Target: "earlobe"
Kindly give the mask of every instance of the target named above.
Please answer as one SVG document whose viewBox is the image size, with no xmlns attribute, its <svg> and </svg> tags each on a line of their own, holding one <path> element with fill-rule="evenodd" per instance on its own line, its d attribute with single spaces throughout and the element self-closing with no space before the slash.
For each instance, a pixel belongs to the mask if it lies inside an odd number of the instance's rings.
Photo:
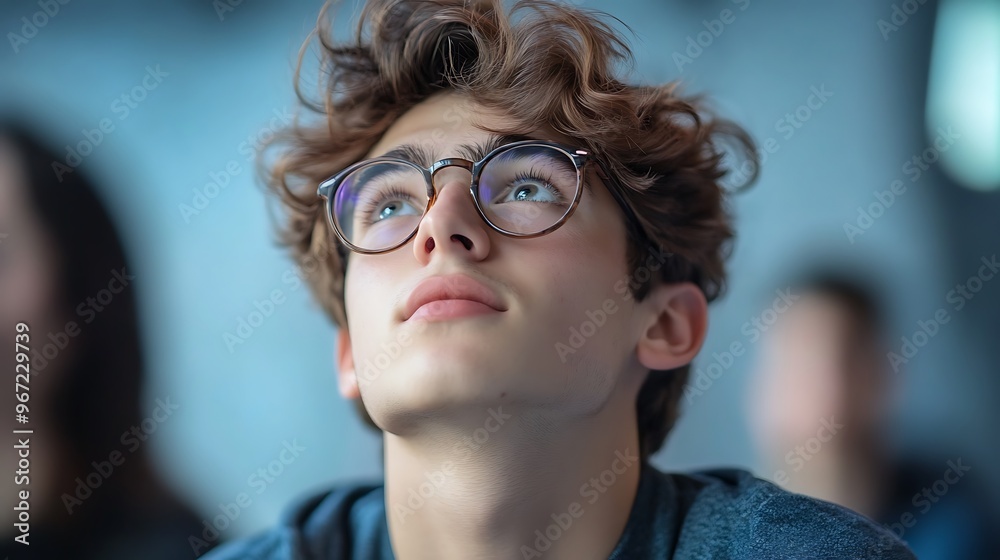
<svg viewBox="0 0 1000 560">
<path fill-rule="evenodd" d="M 351 344 L 351 339 L 349 334 L 346 329 L 339 329 L 337 333 L 337 339 L 336 343 L 337 353 L 336 359 L 338 368 L 337 374 L 340 394 L 346 399 L 353 400 L 360 398 L 360 391 L 358 385 Z"/>
<path fill-rule="evenodd" d="M 689 364 L 697 354 L 703 344 L 707 329 L 707 302 L 702 291 L 692 283 L 687 282 L 656 286 L 643 304 L 649 305 L 648 322 L 637 346 L 637 358 L 644 367 L 656 370 L 668 370 Z"/>
</svg>

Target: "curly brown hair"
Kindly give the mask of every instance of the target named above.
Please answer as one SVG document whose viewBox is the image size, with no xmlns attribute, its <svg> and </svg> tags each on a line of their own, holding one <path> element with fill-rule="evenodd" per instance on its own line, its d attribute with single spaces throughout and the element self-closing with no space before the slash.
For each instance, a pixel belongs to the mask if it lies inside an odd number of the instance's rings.
<svg viewBox="0 0 1000 560">
<path fill-rule="evenodd" d="M 269 187 L 278 196 L 286 219 L 279 227 L 280 240 L 300 266 L 312 271 L 306 278 L 312 292 L 338 328 L 347 328 L 344 295 L 345 266 L 350 252 L 328 228 L 323 203 L 316 193 L 317 184 L 363 157 L 404 111 L 445 89 L 506 114 L 512 127 L 496 133 L 517 134 L 547 126 L 597 155 L 619 182 L 649 241 L 671 257 L 648 281 L 629 286 L 638 302 L 645 298 L 654 282 L 693 282 L 711 302 L 724 291 L 725 265 L 734 231 L 724 206 L 725 144 L 731 142 L 755 170 L 746 185 L 755 179 L 759 163 L 751 136 L 732 122 L 710 117 L 700 98 L 680 96 L 676 83 L 656 86 L 629 85 L 614 77 L 618 65 L 635 63 L 629 47 L 601 13 L 545 0 L 520 1 L 506 12 L 500 0 L 373 0 L 362 11 L 352 42 L 333 43 L 328 15 L 330 0 L 322 7 L 315 30 L 302 47 L 296 71 L 295 93 L 307 112 L 320 117 L 310 124 L 297 120 L 266 146 L 281 149 L 275 159 L 263 165 Z M 651 371 L 640 390 L 636 406 L 642 460 L 659 450 L 677 419 L 690 365 L 666 371 Z M 311 99 L 300 89 L 302 64 L 314 36 L 319 38 L 321 59 L 318 101 Z M 647 255 L 641 234 L 630 228 L 626 248 L 631 279 Z M 356 409 L 370 426 L 377 428 L 359 401 Z"/>
</svg>

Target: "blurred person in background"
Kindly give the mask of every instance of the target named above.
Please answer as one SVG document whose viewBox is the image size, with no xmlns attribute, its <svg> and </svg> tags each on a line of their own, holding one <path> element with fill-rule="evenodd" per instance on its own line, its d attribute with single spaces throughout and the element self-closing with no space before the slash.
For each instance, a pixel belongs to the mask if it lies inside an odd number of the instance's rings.
<svg viewBox="0 0 1000 560">
<path fill-rule="evenodd" d="M 822 270 L 804 276 L 788 288 L 792 302 L 762 334 L 760 351 L 751 383 L 749 403 L 752 435 L 772 479 L 789 490 L 848 507 L 884 525 L 907 542 L 921 560 L 997 559 L 1000 554 L 998 543 L 990 534 L 990 527 L 996 527 L 996 516 L 978 498 L 975 474 L 959 455 L 904 457 L 894 452 L 889 431 L 894 379 L 887 356 L 889 352 L 882 300 L 868 283 L 846 273 Z"/>
<path fill-rule="evenodd" d="M 15 427 L 30 430 L 30 469 L 28 485 L 14 484 L 13 476 L 4 476 L 1 558 L 128 560 L 193 558 L 187 537 L 200 531 L 200 519 L 168 489 L 158 476 L 150 459 L 142 392 L 145 378 L 133 273 L 115 227 L 92 184 L 79 169 L 64 174 L 59 182 L 52 166 L 61 159 L 35 139 L 29 128 L 11 123 L 0 123 L 0 244 L 0 325 L 11 340 L 2 343 L 1 364 L 14 370 L 14 326 L 22 321 L 30 326 L 29 423 Z M 18 491 L 29 489 L 30 517 L 29 546 L 16 542 Z M 6 472 L 14 472 L 18 459 L 14 436 L 8 431 L 1 453 Z M 150 414 L 156 422 L 168 417 L 175 405 L 162 398 Z M 15 404 L 12 370 L 6 408 L 13 415 Z"/>
</svg>

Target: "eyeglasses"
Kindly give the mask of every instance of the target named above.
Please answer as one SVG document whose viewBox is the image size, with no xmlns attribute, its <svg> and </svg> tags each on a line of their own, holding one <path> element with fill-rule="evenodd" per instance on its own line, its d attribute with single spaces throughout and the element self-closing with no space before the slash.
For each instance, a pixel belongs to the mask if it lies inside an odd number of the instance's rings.
<svg viewBox="0 0 1000 560">
<path fill-rule="evenodd" d="M 423 217 L 434 203 L 439 193 L 434 184 L 434 177 L 441 169 L 458 167 L 471 172 L 470 192 L 479 216 L 495 230 L 508 237 L 529 238 L 542 236 L 559 228 L 575 211 L 582 194 L 587 163 L 592 160 L 597 162 L 610 191 L 625 213 L 628 223 L 647 239 L 633 211 L 623 197 L 620 184 L 611 177 L 603 163 L 584 150 L 575 149 L 552 142 L 526 140 L 506 144 L 495 149 L 476 162 L 460 158 L 442 159 L 425 168 L 405 159 L 383 156 L 357 162 L 319 185 L 317 194 L 325 199 L 328 222 L 342 242 L 353 251 L 366 254 L 377 254 L 391 251 L 405 244 L 414 236 Z"/>
</svg>

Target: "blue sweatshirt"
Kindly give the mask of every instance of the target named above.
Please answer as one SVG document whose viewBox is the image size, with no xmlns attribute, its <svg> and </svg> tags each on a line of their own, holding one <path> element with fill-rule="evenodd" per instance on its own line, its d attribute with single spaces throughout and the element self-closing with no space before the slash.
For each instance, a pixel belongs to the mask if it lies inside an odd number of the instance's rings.
<svg viewBox="0 0 1000 560">
<path fill-rule="evenodd" d="M 683 474 L 666 474 L 645 463 L 641 472 L 637 495 L 625 529 L 608 560 L 685 559 L 890 559 L 913 560 L 914 556 L 893 533 L 846 508 L 786 491 L 743 470 L 717 470 Z M 351 484 L 302 500 L 287 510 L 278 526 L 252 538 L 227 544 L 204 556 L 204 560 L 394 560 L 386 517 L 384 486 L 380 484 Z M 536 534 L 523 547 L 519 559 L 545 558 L 546 541 Z"/>
</svg>

